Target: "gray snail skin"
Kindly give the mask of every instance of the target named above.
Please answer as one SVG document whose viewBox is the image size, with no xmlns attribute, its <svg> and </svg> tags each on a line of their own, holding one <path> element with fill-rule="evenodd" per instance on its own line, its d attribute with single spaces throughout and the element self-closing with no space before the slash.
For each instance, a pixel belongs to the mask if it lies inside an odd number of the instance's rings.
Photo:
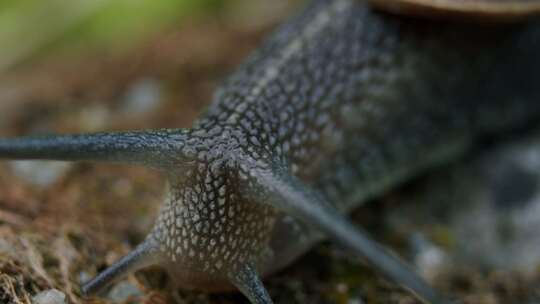
<svg viewBox="0 0 540 304">
<path fill-rule="evenodd" d="M 210 106 L 190 129 L 172 129 L 0 139 L 0 159 L 41 159 L 83 161 L 106 161 L 146 165 L 163 172 L 169 180 L 168 194 L 155 225 L 145 240 L 135 249 L 82 287 L 83 294 L 94 294 L 133 271 L 152 265 L 158 265 L 166 269 L 178 287 L 214 291 L 237 288 L 253 303 L 273 303 L 259 278 L 285 267 L 323 238 L 328 238 L 363 258 L 383 275 L 412 292 L 427 303 L 449 303 L 395 256 L 390 254 L 347 219 L 346 214 L 370 198 L 436 165 L 459 157 L 484 138 L 531 124 L 540 118 L 540 22 L 530 17 L 515 23 L 487 24 L 468 21 L 419 19 L 376 11 L 362 0 L 313 0 L 304 10 L 282 26 L 218 89 Z"/>
</svg>

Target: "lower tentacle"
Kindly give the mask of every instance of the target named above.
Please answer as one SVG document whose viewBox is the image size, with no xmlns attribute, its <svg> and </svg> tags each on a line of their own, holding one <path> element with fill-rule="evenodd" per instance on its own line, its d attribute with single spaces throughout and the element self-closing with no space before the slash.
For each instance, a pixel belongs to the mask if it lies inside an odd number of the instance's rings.
<svg viewBox="0 0 540 304">
<path fill-rule="evenodd" d="M 237 287 L 250 301 L 253 304 L 273 304 L 273 303 L 258 274 L 256 270 L 250 265 L 246 265 L 240 268 L 236 273 L 232 273 L 228 276 L 230 276 L 231 283 Z"/>
<path fill-rule="evenodd" d="M 127 276 L 128 274 L 140 269 L 150 266 L 156 263 L 156 244 L 150 239 L 148 239 L 136 247 L 135 249 L 92 279 L 81 287 L 81 293 L 85 296 L 91 296 L 99 293 L 112 284 Z"/>
</svg>

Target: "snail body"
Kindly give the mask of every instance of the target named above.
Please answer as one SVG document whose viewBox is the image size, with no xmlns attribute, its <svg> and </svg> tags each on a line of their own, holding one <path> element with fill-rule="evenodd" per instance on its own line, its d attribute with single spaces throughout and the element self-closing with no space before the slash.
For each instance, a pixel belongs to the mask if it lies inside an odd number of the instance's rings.
<svg viewBox="0 0 540 304">
<path fill-rule="evenodd" d="M 342 216 L 367 200 L 431 167 L 458 157 L 483 138 L 530 124 L 540 118 L 540 91 L 537 86 L 540 74 L 540 22 L 536 21 L 500 26 L 473 25 L 459 22 L 421 20 L 375 12 L 366 2 L 353 0 L 316 0 L 272 35 L 217 91 L 212 104 L 191 129 L 177 129 L 11 139 L 0 140 L 0 158 L 83 160 L 100 160 L 142 164 L 164 171 L 169 181 L 168 195 L 152 233 L 137 248 L 83 287 L 84 293 L 95 293 L 129 272 L 154 264 L 164 266 L 178 286 L 213 291 L 237 287 L 254 303 L 272 303 L 259 278 L 283 268 L 321 239 L 328 237 L 363 257 L 382 273 L 431 303 L 444 303 L 443 299 L 397 259 L 389 255 Z"/>
</svg>

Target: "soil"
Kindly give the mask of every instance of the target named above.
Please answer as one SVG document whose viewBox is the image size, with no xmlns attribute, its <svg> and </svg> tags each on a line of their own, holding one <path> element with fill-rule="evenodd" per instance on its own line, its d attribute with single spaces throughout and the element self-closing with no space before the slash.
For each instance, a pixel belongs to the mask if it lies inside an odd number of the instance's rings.
<svg viewBox="0 0 540 304">
<path fill-rule="evenodd" d="M 129 50 L 120 53 L 95 51 L 72 54 L 52 55 L 0 77 L 0 132 L 2 136 L 49 132 L 70 133 L 103 130 L 120 130 L 169 127 L 189 127 L 210 100 L 215 88 L 258 44 L 274 23 L 263 25 L 250 30 L 234 28 L 215 18 L 202 18 L 186 22 L 179 28 L 159 33 Z M 0 165 L 0 303 L 29 304 L 33 296 L 43 290 L 54 288 L 63 292 L 71 303 L 221 303 L 248 303 L 238 293 L 210 295 L 198 292 L 168 290 L 166 276 L 156 268 L 127 278 L 128 285 L 140 291 L 117 301 L 107 297 L 82 300 L 79 290 L 80 283 L 104 269 L 142 240 L 153 223 L 163 195 L 164 179 L 157 173 L 144 168 L 107 164 L 79 163 L 71 165 L 49 184 L 41 186 L 15 174 L 11 164 L 3 161 Z M 375 275 L 370 268 L 329 243 L 322 243 L 289 268 L 267 279 L 267 287 L 275 303 L 419 303 L 406 292 Z M 444 291 L 465 299 L 465 303 L 518 303 L 521 295 L 530 292 L 531 286 L 538 286 L 539 278 L 525 278 L 516 274 L 460 270 L 436 281 L 435 285 Z M 392 204 L 392 199 L 385 198 L 356 214 L 354 218 L 380 240 L 399 247 L 401 240 L 379 226 L 378 220 Z M 148 84 L 159 86 L 159 101 L 144 111 L 133 110 L 126 103 L 127 93 L 135 86 Z"/>
</svg>

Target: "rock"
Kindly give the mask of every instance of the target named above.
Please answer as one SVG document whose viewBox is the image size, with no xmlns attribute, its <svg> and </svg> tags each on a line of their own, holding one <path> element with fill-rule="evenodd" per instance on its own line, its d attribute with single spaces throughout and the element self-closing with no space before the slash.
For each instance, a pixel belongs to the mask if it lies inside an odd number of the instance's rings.
<svg viewBox="0 0 540 304">
<path fill-rule="evenodd" d="M 132 115 L 143 114 L 157 109 L 163 99 L 162 96 L 162 88 L 160 82 L 155 79 L 149 78 L 144 78 L 132 84 L 127 90 L 123 104 L 123 112 L 127 115 Z"/>
<path fill-rule="evenodd" d="M 14 257 L 17 256 L 17 250 L 14 246 L 14 245 L 7 241 L 8 240 L 0 239 L 0 253 L 9 255 Z"/>
<path fill-rule="evenodd" d="M 131 297 L 141 296 L 142 292 L 134 285 L 126 281 L 124 281 L 115 285 L 110 291 L 108 295 L 108 298 L 115 302 L 122 302 L 127 299 Z"/>
<path fill-rule="evenodd" d="M 14 174 L 27 182 L 40 187 L 47 187 L 53 184 L 67 172 L 73 163 L 56 161 L 10 161 L 9 164 Z"/>
<path fill-rule="evenodd" d="M 88 273 L 84 271 L 82 271 L 79 273 L 78 280 L 79 284 L 83 285 L 84 284 L 88 282 L 92 279 L 92 276 Z"/>
<path fill-rule="evenodd" d="M 435 279 L 436 275 L 442 271 L 442 268 L 448 264 L 448 256 L 442 249 L 430 241 L 422 234 L 413 234 L 409 241 L 414 253 L 415 258 L 414 262 L 421 276 L 430 281 Z"/>
<path fill-rule="evenodd" d="M 35 304 L 65 304 L 66 302 L 66 295 L 60 291 L 56 289 L 48 289 L 50 290 L 45 290 L 39 293 L 32 298 L 32 303 Z"/>
<path fill-rule="evenodd" d="M 364 304 L 364 301 L 360 298 L 352 298 L 347 301 L 347 304 Z"/>
</svg>

